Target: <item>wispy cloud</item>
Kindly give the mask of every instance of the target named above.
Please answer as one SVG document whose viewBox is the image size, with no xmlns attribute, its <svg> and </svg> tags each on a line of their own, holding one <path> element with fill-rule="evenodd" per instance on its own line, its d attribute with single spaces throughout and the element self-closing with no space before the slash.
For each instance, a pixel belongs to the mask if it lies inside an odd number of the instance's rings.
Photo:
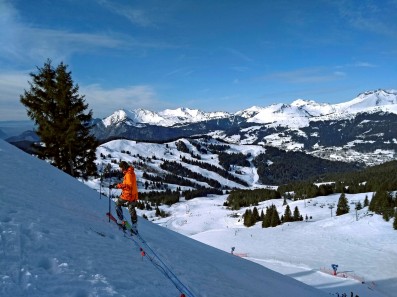
<svg viewBox="0 0 397 297">
<path fill-rule="evenodd" d="M 357 63 L 353 64 L 353 67 L 357 67 L 372 68 L 377 67 L 377 66 L 371 63 L 367 62 L 355 62 Z"/>
<path fill-rule="evenodd" d="M 8 1 L 0 0 L 0 61 L 6 62 L 21 63 L 25 61 L 33 62 L 40 61 L 49 57 L 55 60 L 64 59 L 77 52 L 88 51 L 95 49 L 102 48 L 108 49 L 121 48 L 131 45 L 132 41 L 121 36 L 96 33 L 73 32 L 48 28 L 30 26 L 20 21 L 17 10 Z"/>
<path fill-rule="evenodd" d="M 109 115 L 113 110 L 125 108 L 123 109 L 147 108 L 152 110 L 156 110 L 168 104 L 159 100 L 156 92 L 153 87 L 145 85 L 132 86 L 121 88 L 113 88 L 107 89 L 98 84 L 84 86 L 80 85 L 79 94 L 84 95 L 90 109 L 92 109 L 95 117 L 104 117 Z M 30 89 L 28 81 L 32 81 L 28 70 L 19 72 L 6 72 L 0 73 L 0 121 L 11 120 L 27 120 L 26 108 L 20 102 L 20 96 L 24 91 Z"/>
<path fill-rule="evenodd" d="M 55 61 L 66 60 L 75 53 L 83 53 L 111 49 L 123 50 L 161 48 L 174 48 L 175 46 L 162 41 L 140 40 L 124 33 L 112 32 L 79 32 L 49 28 L 31 26 L 20 21 L 17 10 L 8 1 L 0 0 L 0 61 L 18 63 L 30 62 L 29 64 L 41 62 L 49 57 Z"/>
<path fill-rule="evenodd" d="M 147 12 L 145 10 L 131 7 L 131 5 L 124 5 L 116 1 L 111 2 L 107 0 L 100 0 L 99 3 L 104 7 L 110 11 L 127 19 L 132 23 L 139 26 L 144 27 L 151 27 L 155 26 L 155 22 L 152 18 L 148 16 Z"/>
<path fill-rule="evenodd" d="M 232 48 L 224 48 L 224 50 L 230 54 L 234 55 L 233 56 L 238 58 L 246 62 L 252 62 L 253 60 L 253 59 L 249 57 L 249 56 L 236 49 Z"/>
<path fill-rule="evenodd" d="M 342 65 L 340 65 L 335 67 L 336 69 L 353 68 L 374 68 L 378 67 L 378 66 L 369 62 L 359 61 L 353 63 Z"/>
<path fill-rule="evenodd" d="M 20 102 L 20 95 L 22 95 L 25 89 L 29 88 L 28 82 L 29 78 L 28 71 L 22 72 L 6 72 L 0 73 L 0 120 L 23 120 L 27 119 L 26 110 L 24 106 Z"/>
<path fill-rule="evenodd" d="M 390 37 L 397 37 L 397 24 L 394 20 L 395 16 L 394 12 L 397 8 L 397 2 L 393 0 L 391 1 L 378 1 L 370 0 L 366 1 L 345 0 L 331 2 L 332 4 L 337 6 L 340 16 L 348 22 L 352 26 L 363 31 L 374 33 L 385 36 L 386 35 Z"/>
<path fill-rule="evenodd" d="M 175 46 L 162 42 L 140 41 L 127 36 L 114 33 L 110 34 L 81 33 L 50 29 L 34 28 L 18 27 L 13 29 L 13 37 L 6 40 L 0 36 L 0 53 L 3 60 L 31 61 L 42 61 L 49 57 L 55 61 L 67 59 L 74 54 L 79 53 L 87 53 L 97 51 L 104 49 L 112 49 L 123 50 L 159 48 L 172 48 Z M 0 31 L 5 30 L 3 27 Z"/>
<path fill-rule="evenodd" d="M 191 67 L 183 67 L 173 70 L 170 71 L 165 74 L 165 77 L 178 76 L 188 77 L 192 75 L 197 70 L 195 70 Z"/>
<path fill-rule="evenodd" d="M 264 76 L 260 78 L 263 80 L 279 80 L 288 83 L 304 84 L 309 83 L 314 83 L 330 81 L 340 78 L 340 73 L 333 72 L 328 70 L 324 68 L 303 68 L 289 71 L 279 72 L 275 72 Z"/>
<path fill-rule="evenodd" d="M 119 109 L 125 109 L 146 108 L 156 110 L 164 105 L 164 103 L 158 100 L 156 92 L 153 87 L 145 85 L 133 86 L 121 88 L 106 89 L 97 83 L 92 85 L 84 86 L 80 86 L 80 92 L 85 95 L 86 100 L 93 112 L 95 117 L 104 117 L 110 115 L 109 113 Z"/>
</svg>

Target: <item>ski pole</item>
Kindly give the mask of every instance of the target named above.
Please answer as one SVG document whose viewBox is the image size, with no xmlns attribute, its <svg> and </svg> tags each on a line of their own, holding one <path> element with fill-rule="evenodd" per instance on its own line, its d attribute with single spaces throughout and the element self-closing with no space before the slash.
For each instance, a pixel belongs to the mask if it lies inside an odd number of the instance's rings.
<svg viewBox="0 0 397 297">
<path fill-rule="evenodd" d="M 108 209 L 109 215 L 111 212 L 111 201 L 110 203 L 111 197 L 111 167 L 109 170 L 109 195 L 108 193 L 109 197 Z M 109 217 L 109 223 L 110 221 L 110 215 Z"/>
<path fill-rule="evenodd" d="M 99 198 L 101 199 L 102 194 L 102 190 L 103 174 L 103 163 L 101 164 L 100 173 L 100 185 Z"/>
</svg>

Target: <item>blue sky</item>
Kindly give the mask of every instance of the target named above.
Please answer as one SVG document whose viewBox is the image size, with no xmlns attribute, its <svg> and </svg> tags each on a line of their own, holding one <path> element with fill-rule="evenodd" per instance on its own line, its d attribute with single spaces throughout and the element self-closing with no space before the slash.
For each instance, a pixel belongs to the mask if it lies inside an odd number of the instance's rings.
<svg viewBox="0 0 397 297">
<path fill-rule="evenodd" d="M 80 87 L 80 94 L 84 95 L 95 117 L 106 117 L 119 108 L 133 109 L 142 108 L 158 111 L 169 108 L 185 107 L 207 111 L 223 111 L 234 112 L 254 106 L 267 106 L 274 103 L 290 103 L 297 98 L 329 103 L 338 103 L 353 99 L 361 92 L 377 89 L 397 89 L 397 0 L 299 0 L 260 1 L 158 0 L 57 0 L 0 0 L 0 120 L 16 120 L 27 119 L 25 108 L 19 102 L 19 97 L 28 86 L 29 74 L 50 58 L 55 66 L 62 61 L 68 65 L 73 79 Z"/>
</svg>

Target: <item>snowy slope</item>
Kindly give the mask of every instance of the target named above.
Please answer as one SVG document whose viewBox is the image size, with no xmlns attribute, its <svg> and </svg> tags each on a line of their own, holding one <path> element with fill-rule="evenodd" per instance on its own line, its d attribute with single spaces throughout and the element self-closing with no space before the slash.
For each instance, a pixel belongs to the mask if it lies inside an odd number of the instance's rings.
<svg viewBox="0 0 397 297">
<path fill-rule="evenodd" d="M 179 151 L 176 147 L 176 141 L 165 144 L 148 143 L 126 140 L 114 140 L 103 144 L 98 147 L 96 152 L 98 168 L 103 168 L 108 164 L 112 164 L 112 160 L 124 160 L 131 163 L 145 162 L 145 171 L 148 173 L 159 173 L 164 171 L 160 168 L 161 160 L 173 161 L 180 162 L 182 157 L 192 160 L 197 160 L 190 154 Z M 202 176 L 219 181 L 223 186 L 242 188 L 243 186 L 227 179 L 215 173 L 194 165 L 183 164 L 183 166 L 194 172 L 199 172 Z M 251 158 L 255 157 L 260 154 L 266 152 L 263 147 L 255 145 L 246 145 L 242 146 L 229 144 L 230 149 L 227 150 L 228 153 L 241 153 L 245 155 L 251 155 Z M 204 162 L 220 168 L 218 154 L 200 154 L 194 146 L 186 139 L 180 139 L 177 142 L 182 141 L 194 155 L 200 155 L 200 162 Z M 257 184 L 258 180 L 257 172 L 255 167 L 238 167 L 242 174 L 233 174 L 251 185 L 257 187 L 265 187 L 262 185 Z M 142 177 L 143 172 L 140 166 L 136 166 L 136 171 L 137 175 L 142 183 L 145 182 Z M 112 156 L 104 159 L 100 156 Z M 209 187 L 208 184 L 203 184 L 203 186 Z M 214 139 L 212 142 L 218 144 Z M 100 189 L 97 185 L 96 189 Z M 118 167 L 113 164 L 113 167 Z"/>
<path fill-rule="evenodd" d="M 389 91 L 381 90 L 376 90 L 378 91 L 366 92 L 361 94 L 357 97 L 352 100 L 347 102 L 334 105 L 336 109 L 340 112 L 350 112 L 350 113 L 367 111 L 379 107 L 385 107 L 386 109 L 392 106 L 397 104 L 397 90 L 387 90 Z"/>
<path fill-rule="evenodd" d="M 0 178 L 0 232 L 1 236 L 0 251 L 0 296 L 179 296 L 180 292 L 175 287 L 146 257 L 142 257 L 138 247 L 104 218 L 108 207 L 108 200 L 104 198 L 100 199 L 98 193 L 67 175 L 44 162 L 26 154 L 5 142 L 0 140 L 0 163 L 2 167 Z M 179 278 L 194 296 L 283 296 L 314 297 L 329 296 L 328 294 L 265 268 L 259 265 L 203 244 L 144 220 L 140 218 L 139 231 L 153 249 Z"/>
</svg>

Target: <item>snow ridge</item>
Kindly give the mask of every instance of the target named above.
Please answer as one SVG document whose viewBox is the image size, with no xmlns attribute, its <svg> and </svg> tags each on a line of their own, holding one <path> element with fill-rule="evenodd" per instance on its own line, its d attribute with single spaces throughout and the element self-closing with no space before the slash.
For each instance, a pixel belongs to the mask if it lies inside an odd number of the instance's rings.
<svg viewBox="0 0 397 297">
<path fill-rule="evenodd" d="M 205 112 L 195 109 L 184 108 L 168 109 L 162 111 L 156 112 L 144 109 L 126 110 L 124 109 L 116 111 L 111 115 L 102 121 L 105 126 L 116 125 L 123 123 L 130 125 L 155 125 L 167 127 L 217 119 L 229 118 L 235 116 L 239 116 L 245 118 L 249 122 L 264 124 L 270 124 L 287 126 L 293 128 L 307 127 L 310 121 L 314 121 L 348 118 L 358 113 L 367 112 L 369 113 L 381 111 L 395 113 L 397 114 L 397 90 L 380 90 L 382 89 L 359 94 L 356 98 L 347 102 L 336 104 L 318 103 L 312 100 L 297 99 L 290 104 L 275 104 L 265 107 L 254 106 L 244 110 L 239 111 L 233 114 L 221 111 L 215 112 Z"/>
</svg>

